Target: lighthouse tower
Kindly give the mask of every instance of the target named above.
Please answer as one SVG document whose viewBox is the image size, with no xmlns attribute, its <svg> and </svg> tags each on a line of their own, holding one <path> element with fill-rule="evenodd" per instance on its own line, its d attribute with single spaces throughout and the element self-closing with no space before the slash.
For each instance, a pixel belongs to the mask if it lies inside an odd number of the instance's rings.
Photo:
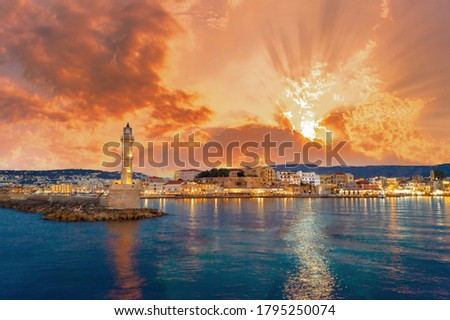
<svg viewBox="0 0 450 320">
<path fill-rule="evenodd" d="M 122 165 L 121 180 L 121 184 L 133 184 L 132 177 L 132 168 L 133 154 L 132 150 L 134 139 L 132 132 L 132 128 L 130 126 L 128 122 L 126 126 L 123 129 L 123 134 L 121 138 L 122 146 Z"/>
<path fill-rule="evenodd" d="M 122 209 L 141 208 L 140 195 L 142 187 L 140 180 L 133 181 L 132 176 L 132 168 L 133 154 L 132 150 L 134 141 L 134 137 L 129 123 L 127 123 L 126 127 L 123 128 L 123 134 L 121 138 L 122 144 L 122 163 L 121 180 L 117 181 L 110 185 L 107 197 L 107 206 L 111 208 Z"/>
</svg>

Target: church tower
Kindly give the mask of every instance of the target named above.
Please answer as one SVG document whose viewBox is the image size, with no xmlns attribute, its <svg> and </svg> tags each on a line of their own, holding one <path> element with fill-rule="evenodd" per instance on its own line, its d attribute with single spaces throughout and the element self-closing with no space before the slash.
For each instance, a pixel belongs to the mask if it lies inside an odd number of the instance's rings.
<svg viewBox="0 0 450 320">
<path fill-rule="evenodd" d="M 132 184 L 132 169 L 133 153 L 132 149 L 134 140 L 134 137 L 132 133 L 132 129 L 128 123 L 123 129 L 123 134 L 121 138 L 122 146 L 122 161 L 121 184 Z"/>
</svg>

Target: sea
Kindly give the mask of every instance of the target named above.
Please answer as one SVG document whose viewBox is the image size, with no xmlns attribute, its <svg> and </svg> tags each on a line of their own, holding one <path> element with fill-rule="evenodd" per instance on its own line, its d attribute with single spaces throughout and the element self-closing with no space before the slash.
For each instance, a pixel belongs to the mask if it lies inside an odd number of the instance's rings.
<svg viewBox="0 0 450 320">
<path fill-rule="evenodd" d="M 79 222 L 73 223 L 42 220 L 42 215 L 0 209 L 0 299 L 265 299 L 450 299 L 450 197 L 405 197 L 401 198 L 288 198 L 150 199 L 142 200 L 142 206 L 160 209 L 168 213 L 165 217 L 146 220 L 121 222 Z"/>
</svg>

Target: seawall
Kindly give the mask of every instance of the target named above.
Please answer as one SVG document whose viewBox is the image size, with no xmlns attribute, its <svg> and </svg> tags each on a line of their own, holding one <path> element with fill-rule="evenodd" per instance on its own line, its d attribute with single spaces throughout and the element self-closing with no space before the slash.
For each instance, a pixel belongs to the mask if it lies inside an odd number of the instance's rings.
<svg viewBox="0 0 450 320">
<path fill-rule="evenodd" d="M 0 207 L 19 211 L 29 213 L 43 214 L 43 220 L 50 220 L 72 222 L 85 221 L 89 222 L 102 221 L 116 221 L 137 220 L 153 218 L 164 216 L 166 213 L 156 209 L 148 208 L 119 209 L 107 208 L 100 205 L 100 198 L 94 197 L 50 196 L 32 196 L 32 197 L 17 199 L 5 199 L 0 202 Z"/>
</svg>

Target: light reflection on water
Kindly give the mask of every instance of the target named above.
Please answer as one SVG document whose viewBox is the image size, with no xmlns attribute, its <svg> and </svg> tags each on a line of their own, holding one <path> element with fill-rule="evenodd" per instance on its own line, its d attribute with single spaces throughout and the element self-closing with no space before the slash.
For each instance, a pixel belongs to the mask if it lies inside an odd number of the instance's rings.
<svg viewBox="0 0 450 320">
<path fill-rule="evenodd" d="M 109 233 L 108 246 L 112 259 L 114 279 L 116 286 L 110 293 L 109 296 L 112 299 L 119 299 L 134 300 L 142 298 L 142 285 L 144 280 L 137 272 L 137 263 L 135 255 L 135 252 L 139 244 L 138 233 L 138 221 L 128 221 L 124 222 L 111 222 L 107 223 L 107 228 Z"/>
<path fill-rule="evenodd" d="M 335 281 L 325 257 L 326 250 L 325 235 L 323 231 L 323 224 L 318 214 L 310 207 L 311 203 L 310 201 L 307 208 L 302 208 L 296 207 L 299 211 L 288 235 L 286 239 L 294 254 L 298 259 L 296 268 L 289 276 L 284 287 L 284 293 L 286 298 L 300 300 L 315 300 L 336 298 L 334 293 Z"/>
</svg>

